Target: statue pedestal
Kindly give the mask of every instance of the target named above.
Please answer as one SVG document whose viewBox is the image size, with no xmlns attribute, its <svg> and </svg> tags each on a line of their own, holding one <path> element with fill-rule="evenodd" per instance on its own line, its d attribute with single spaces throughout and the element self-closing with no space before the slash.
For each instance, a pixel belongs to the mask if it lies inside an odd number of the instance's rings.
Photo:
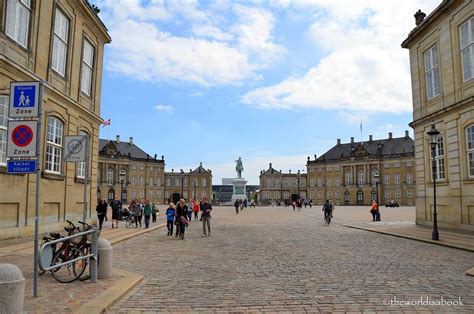
<svg viewBox="0 0 474 314">
<path fill-rule="evenodd" d="M 232 180 L 233 188 L 232 203 L 239 199 L 243 201 L 248 198 L 247 197 L 246 190 L 246 185 L 247 181 L 243 178 L 236 178 Z"/>
</svg>

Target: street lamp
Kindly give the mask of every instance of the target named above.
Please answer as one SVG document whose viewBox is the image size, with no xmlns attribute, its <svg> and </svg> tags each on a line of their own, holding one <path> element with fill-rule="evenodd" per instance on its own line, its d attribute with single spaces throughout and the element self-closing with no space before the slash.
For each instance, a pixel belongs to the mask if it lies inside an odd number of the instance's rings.
<svg viewBox="0 0 474 314">
<path fill-rule="evenodd" d="M 430 130 L 427 133 L 428 136 L 430 136 L 430 141 L 432 160 L 432 164 L 433 186 L 433 223 L 432 240 L 439 240 L 439 235 L 437 225 L 437 220 L 436 197 L 436 178 L 437 174 L 436 170 L 436 161 L 435 157 L 436 149 L 438 142 L 438 135 L 441 133 L 435 128 L 435 124 L 433 123 Z"/>
<path fill-rule="evenodd" d="M 298 170 L 297 175 L 297 198 L 300 199 L 300 170 Z"/>
<path fill-rule="evenodd" d="M 193 180 L 194 194 L 194 199 L 196 202 L 196 193 L 197 183 L 196 179 Z"/>
<path fill-rule="evenodd" d="M 123 204 L 123 187 L 124 181 L 126 177 L 126 173 L 124 169 L 121 169 L 121 170 L 119 174 L 120 182 L 121 182 L 120 199 Z"/>
<path fill-rule="evenodd" d="M 379 175 L 378 171 L 374 171 L 373 174 L 373 178 L 375 179 L 376 189 L 376 199 L 377 209 L 377 213 L 379 210 L 379 202 L 378 191 L 379 179 Z"/>
</svg>

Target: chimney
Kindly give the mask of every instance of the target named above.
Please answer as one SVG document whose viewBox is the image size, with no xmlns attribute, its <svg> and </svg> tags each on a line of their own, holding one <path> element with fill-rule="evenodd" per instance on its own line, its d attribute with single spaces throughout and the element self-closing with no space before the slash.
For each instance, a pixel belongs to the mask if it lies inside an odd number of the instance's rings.
<svg viewBox="0 0 474 314">
<path fill-rule="evenodd" d="M 119 144 L 120 142 L 120 135 L 116 135 L 116 143 Z"/>
<path fill-rule="evenodd" d="M 337 146 L 341 145 L 341 139 L 337 139 Z"/>
<path fill-rule="evenodd" d="M 189 171 L 191 174 L 192 170 L 192 169 L 190 169 Z"/>
<path fill-rule="evenodd" d="M 405 130 L 405 138 L 408 138 L 409 136 L 409 131 L 407 130 Z"/>
<path fill-rule="evenodd" d="M 373 140 L 373 136 L 371 135 L 369 135 L 369 142 L 372 142 Z"/>
<path fill-rule="evenodd" d="M 289 171 L 289 174 L 291 174 L 291 168 Z"/>
<path fill-rule="evenodd" d="M 317 154 L 314 154 L 314 158 L 316 161 L 317 157 Z"/>
<path fill-rule="evenodd" d="M 269 163 L 269 168 L 272 168 L 272 163 Z"/>
<path fill-rule="evenodd" d="M 157 157 L 157 154 L 155 154 L 154 157 L 155 161 Z"/>
<path fill-rule="evenodd" d="M 200 162 L 200 167 L 202 167 L 202 162 Z"/>
<path fill-rule="evenodd" d="M 309 162 L 310 161 L 310 157 L 308 155 L 307 157 L 307 161 Z"/>
<path fill-rule="evenodd" d="M 354 137 L 351 137 L 351 143 L 354 143 Z"/>
<path fill-rule="evenodd" d="M 162 154 L 161 159 L 164 160 L 164 155 L 163 156 Z"/>
<path fill-rule="evenodd" d="M 172 172 L 174 172 L 174 169 L 172 169 Z"/>
<path fill-rule="evenodd" d="M 133 137 L 129 137 L 129 144 L 132 145 L 134 144 L 133 139 Z"/>
<path fill-rule="evenodd" d="M 416 26 L 420 25 L 424 20 L 426 16 L 425 12 L 424 14 L 420 9 L 414 14 Z"/>
<path fill-rule="evenodd" d="M 392 139 L 392 132 L 389 132 L 389 138 L 387 139 Z"/>
</svg>

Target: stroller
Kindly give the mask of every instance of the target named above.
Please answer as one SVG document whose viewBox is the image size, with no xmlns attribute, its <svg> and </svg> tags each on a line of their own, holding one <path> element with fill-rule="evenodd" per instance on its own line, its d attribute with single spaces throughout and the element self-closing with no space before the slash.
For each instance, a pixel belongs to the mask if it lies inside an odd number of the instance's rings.
<svg viewBox="0 0 474 314">
<path fill-rule="evenodd" d="M 135 224 L 135 217 L 134 212 L 124 208 L 121 213 L 122 221 L 126 222 L 125 223 L 126 228 L 128 228 L 132 227 L 133 224 Z"/>
</svg>

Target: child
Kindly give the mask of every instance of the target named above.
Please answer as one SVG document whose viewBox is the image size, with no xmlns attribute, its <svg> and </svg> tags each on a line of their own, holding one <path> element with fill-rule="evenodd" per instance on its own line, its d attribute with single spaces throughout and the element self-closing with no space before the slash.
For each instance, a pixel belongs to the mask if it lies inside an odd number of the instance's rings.
<svg viewBox="0 0 474 314">
<path fill-rule="evenodd" d="M 169 203 L 169 206 L 166 211 L 167 221 L 168 236 L 172 236 L 173 232 L 173 228 L 175 216 L 175 210 L 174 205 L 173 203 Z"/>
</svg>

